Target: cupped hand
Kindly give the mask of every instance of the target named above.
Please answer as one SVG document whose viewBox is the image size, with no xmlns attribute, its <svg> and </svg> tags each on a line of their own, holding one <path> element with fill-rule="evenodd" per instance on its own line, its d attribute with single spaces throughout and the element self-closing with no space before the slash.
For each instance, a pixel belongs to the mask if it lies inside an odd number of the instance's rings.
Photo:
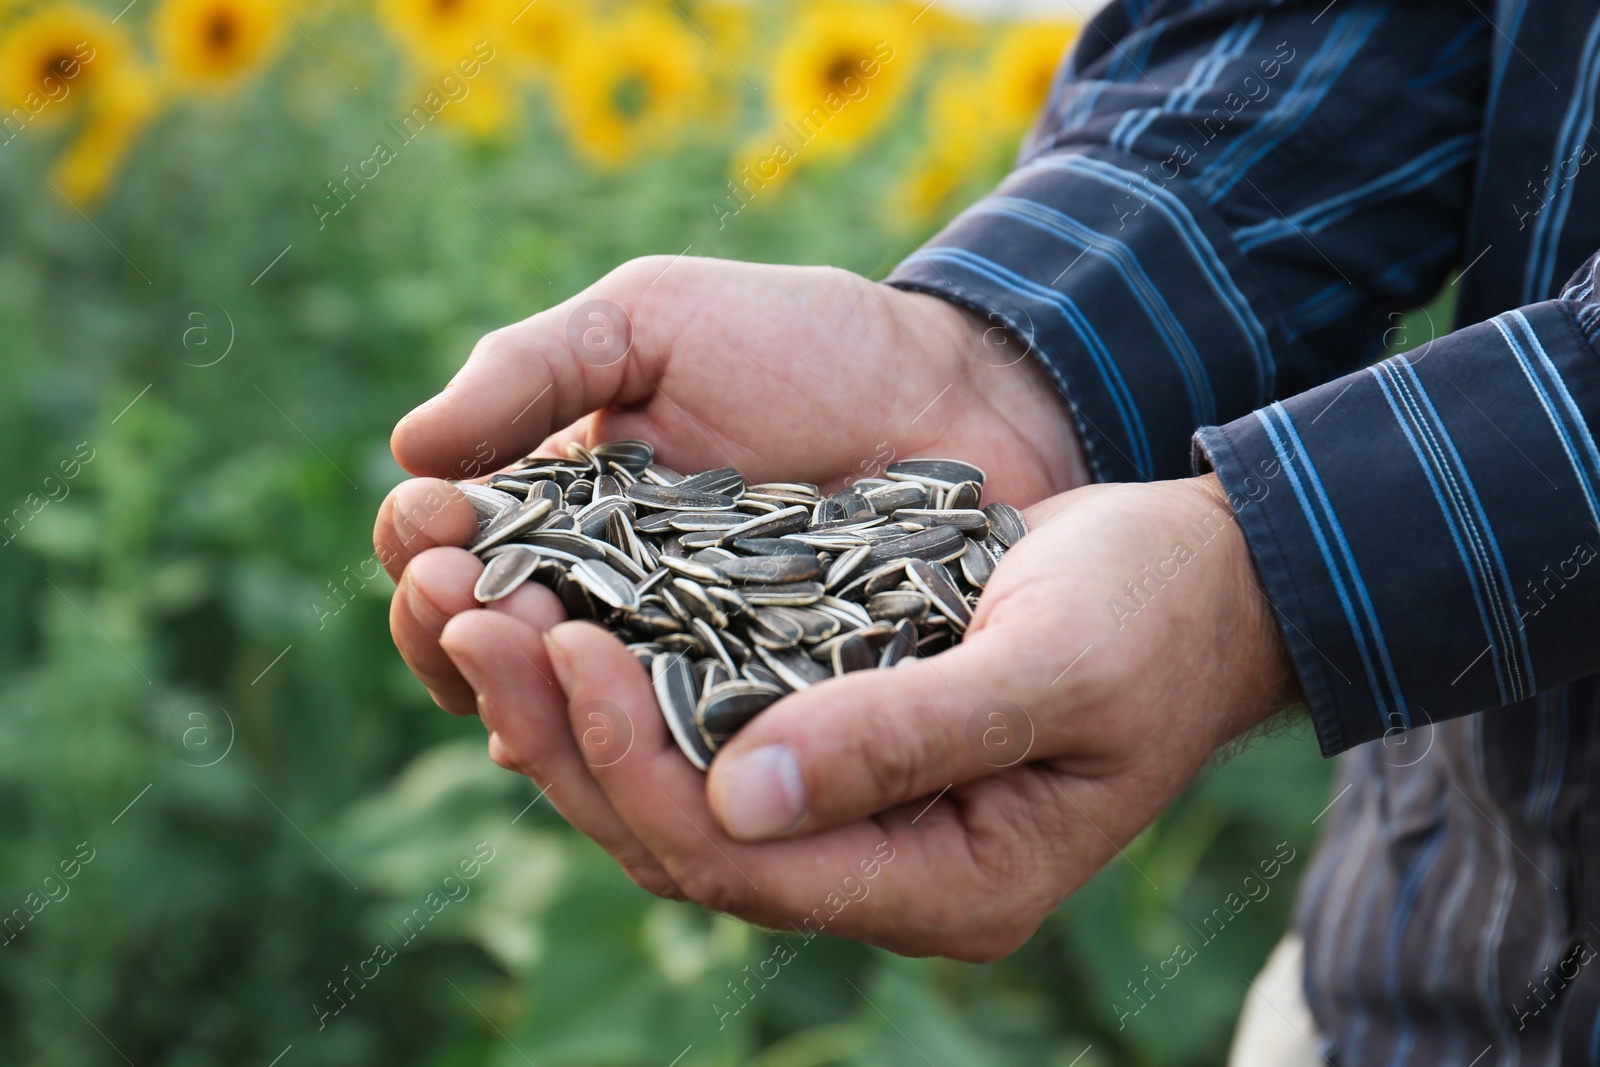
<svg viewBox="0 0 1600 1067">
<path fill-rule="evenodd" d="M 548 592 L 528 588 L 524 619 L 514 611 L 466 611 L 445 626 L 442 645 L 477 689 L 495 761 L 534 777 L 574 824 L 606 845 L 640 885 L 773 927 L 838 934 L 906 953 L 989 961 L 1019 946 L 1057 903 L 1105 865 L 1189 783 L 1215 749 L 1298 698 L 1293 672 L 1236 524 L 1213 477 L 1182 482 L 1093 487 L 1052 499 L 1028 513 L 1033 532 L 1008 554 L 989 583 L 965 642 L 950 651 L 889 670 L 858 672 L 786 697 L 754 720 L 719 753 L 707 778 L 691 768 L 667 736 L 645 673 L 616 639 L 587 623 L 563 623 L 541 636 L 541 626 L 558 613 Z M 553 672 L 561 691 L 531 683 L 534 666 Z"/>
<path fill-rule="evenodd" d="M 441 479 L 487 475 L 536 449 L 555 452 L 568 443 L 639 437 L 656 445 L 658 461 L 685 471 L 736 465 L 751 480 L 810 481 L 831 489 L 854 477 L 879 474 L 895 457 L 949 456 L 975 463 L 989 472 L 985 498 L 1024 506 L 1089 480 L 1068 412 L 1037 361 L 1008 333 L 936 297 L 902 292 L 838 269 L 763 265 L 687 257 L 653 257 L 629 262 L 568 301 L 484 337 L 446 389 L 401 420 L 391 440 L 394 454 L 405 469 L 425 477 L 397 486 L 381 507 L 374 534 L 378 557 L 399 585 L 391 606 L 391 627 L 400 652 L 440 705 L 457 715 L 474 712 L 474 696 L 437 642 L 444 622 L 475 605 L 470 595 L 478 564 L 464 553 L 438 550 L 465 544 L 475 528 L 469 504 Z"/>
</svg>

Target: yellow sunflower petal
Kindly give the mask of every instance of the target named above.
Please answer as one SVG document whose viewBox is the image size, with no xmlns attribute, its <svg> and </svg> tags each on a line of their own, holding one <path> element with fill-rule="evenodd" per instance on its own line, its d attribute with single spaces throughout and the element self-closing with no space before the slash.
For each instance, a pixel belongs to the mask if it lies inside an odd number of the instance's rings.
<svg viewBox="0 0 1600 1067">
<path fill-rule="evenodd" d="M 144 70 L 127 66 L 92 102 L 86 123 L 52 167 L 52 180 L 65 196 L 80 208 L 89 209 L 99 203 L 108 191 L 126 155 L 138 136 L 160 109 L 160 95 L 154 78 Z"/>
<path fill-rule="evenodd" d="M 586 18 L 584 8 L 575 0 L 507 0 L 505 10 L 505 28 L 502 36 L 513 57 L 523 61 L 525 69 L 539 77 L 549 76 L 560 67 L 575 36 L 581 31 Z"/>
<path fill-rule="evenodd" d="M 434 68 L 445 69 L 467 54 L 480 42 L 498 40 L 506 24 L 504 0 L 380 0 L 380 12 L 389 30 L 411 55 L 414 62 L 425 68 L 425 73 L 432 73 Z"/>
<path fill-rule="evenodd" d="M 928 96 L 926 123 L 928 143 L 894 197 L 899 209 L 915 221 L 923 221 L 939 213 L 953 194 L 993 162 L 996 154 L 1010 148 L 1015 134 L 995 124 L 989 79 L 971 72 L 949 75 L 934 85 Z"/>
<path fill-rule="evenodd" d="M 454 83 L 463 87 L 463 95 L 452 97 L 449 105 L 440 112 L 440 120 L 464 128 L 479 136 L 489 136 L 507 128 L 517 120 L 518 101 L 515 93 L 502 77 L 485 72 L 471 80 L 455 79 Z"/>
<path fill-rule="evenodd" d="M 1079 34 L 1080 25 L 1067 22 L 1021 22 L 1008 28 L 995 48 L 990 60 L 991 82 L 989 90 L 997 120 L 1014 130 L 1024 128 L 1029 124 L 1045 101 L 1056 70 L 1068 47 Z"/>
</svg>

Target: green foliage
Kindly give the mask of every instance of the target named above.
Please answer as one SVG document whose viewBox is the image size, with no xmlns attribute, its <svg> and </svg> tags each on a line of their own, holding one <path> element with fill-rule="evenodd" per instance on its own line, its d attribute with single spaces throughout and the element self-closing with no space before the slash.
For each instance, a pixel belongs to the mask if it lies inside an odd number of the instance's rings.
<svg viewBox="0 0 1600 1067">
<path fill-rule="evenodd" d="M 1307 737 L 1270 742 L 1213 773 L 1005 962 L 987 967 L 909 960 L 823 938 L 797 945 L 794 961 L 725 1023 L 731 983 L 772 952 L 776 936 L 642 894 L 520 780 L 486 761 L 480 725 L 441 715 L 402 665 L 386 634 L 387 579 L 372 571 L 371 516 L 400 472 L 386 452 L 389 427 L 448 378 L 481 333 L 561 300 L 624 258 L 660 251 L 832 264 L 879 274 L 926 234 L 901 234 L 876 209 L 908 149 L 894 136 L 845 170 L 812 170 L 719 228 L 708 202 L 722 190 L 726 156 L 697 146 L 600 178 L 572 165 L 539 115 L 497 144 L 429 128 L 321 230 L 310 204 L 347 163 L 366 156 L 387 115 L 385 87 L 335 93 L 315 52 L 300 51 L 258 93 L 162 121 L 134 155 L 107 205 L 90 219 L 73 212 L 42 180 L 57 141 L 34 129 L 0 152 L 0 514 L 13 516 L 0 561 L 0 916 L 61 891 L 0 948 L 0 1063 L 265 1066 L 356 1064 L 669 1064 L 697 1065 L 1214 1063 L 1220 1060 L 1247 981 L 1284 927 L 1294 884 L 1307 863 L 1328 777 Z M 1128 985 L 1169 954 L 1283 840 L 1300 857 L 1137 1016 L 1118 1029 Z M 468 892 L 432 911 L 449 875 Z M 94 858 L 60 881 L 82 841 Z M 462 876 L 483 842 L 494 857 Z M 60 464 L 93 453 L 68 482 Z"/>
</svg>

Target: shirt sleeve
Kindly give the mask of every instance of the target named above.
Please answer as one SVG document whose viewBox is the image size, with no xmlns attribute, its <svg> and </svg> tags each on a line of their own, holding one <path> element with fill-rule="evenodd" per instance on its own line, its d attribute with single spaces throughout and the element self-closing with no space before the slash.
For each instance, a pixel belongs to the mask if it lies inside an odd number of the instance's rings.
<svg viewBox="0 0 1600 1067">
<path fill-rule="evenodd" d="M 1189 472 L 1191 434 L 1370 362 L 1381 350 L 1388 312 L 1412 306 L 1434 292 L 1456 258 L 1482 120 L 1489 26 L 1472 5 L 1446 0 L 1356 0 L 1267 3 L 1262 0 L 1117 0 L 1087 24 L 1012 175 L 893 271 L 889 284 L 950 299 L 1011 330 L 1045 366 L 1072 413 L 1092 470 L 1101 481 L 1181 477 Z"/>
<path fill-rule="evenodd" d="M 1600 670 L 1600 645 L 1593 639 L 1600 600 L 1600 457 L 1592 430 L 1600 424 L 1600 364 L 1595 345 L 1600 320 L 1599 253 L 1580 270 L 1559 299 L 1528 305 L 1195 436 L 1198 467 L 1213 467 L 1230 496 L 1301 679 L 1324 753 L 1331 754 L 1389 733 L 1513 702 Z"/>
</svg>

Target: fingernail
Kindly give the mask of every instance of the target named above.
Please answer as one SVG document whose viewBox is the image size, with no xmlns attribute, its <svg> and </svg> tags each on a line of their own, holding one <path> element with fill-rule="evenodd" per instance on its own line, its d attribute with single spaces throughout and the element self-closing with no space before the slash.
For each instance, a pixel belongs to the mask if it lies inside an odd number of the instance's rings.
<svg viewBox="0 0 1600 1067">
<path fill-rule="evenodd" d="M 453 642 L 440 642 L 451 660 L 471 688 L 481 697 L 483 687 L 481 669 L 472 656 L 462 648 L 457 648 Z"/>
<path fill-rule="evenodd" d="M 402 574 L 402 592 L 406 599 L 406 605 L 418 621 L 428 629 L 442 632 L 451 618 L 418 583 L 413 570 L 409 569 Z"/>
<path fill-rule="evenodd" d="M 547 631 L 544 637 L 545 648 L 553 670 L 563 691 L 570 692 L 572 688 L 573 675 L 569 655 L 563 644 L 566 629 L 571 623 L 562 623 Z"/>
<path fill-rule="evenodd" d="M 726 787 L 726 828 L 733 837 L 745 840 L 762 840 L 791 829 L 805 817 L 804 785 L 799 766 L 793 752 L 786 745 L 768 745 L 736 758 L 724 772 Z"/>
</svg>

